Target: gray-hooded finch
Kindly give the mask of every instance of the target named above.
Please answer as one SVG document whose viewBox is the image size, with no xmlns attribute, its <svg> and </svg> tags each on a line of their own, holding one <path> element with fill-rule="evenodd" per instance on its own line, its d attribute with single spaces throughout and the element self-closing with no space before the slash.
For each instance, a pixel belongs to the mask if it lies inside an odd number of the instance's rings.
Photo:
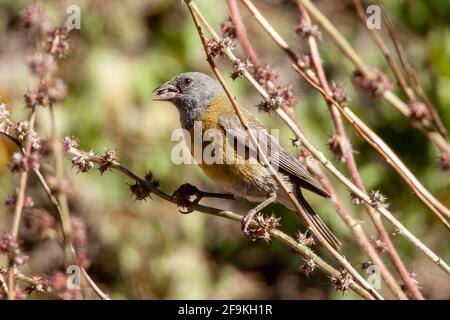
<svg viewBox="0 0 450 320">
<path fill-rule="evenodd" d="M 213 149 L 218 152 L 220 161 L 213 162 L 203 161 L 199 164 L 204 172 L 227 192 L 239 198 L 244 198 L 253 202 L 261 202 L 258 206 L 248 212 L 243 220 L 242 226 L 245 234 L 249 235 L 249 225 L 255 214 L 271 203 L 276 201 L 291 209 L 293 205 L 288 197 L 268 171 L 259 161 L 257 155 L 246 130 L 241 123 L 232 105 L 220 84 L 205 74 L 196 72 L 187 72 L 179 75 L 155 89 L 156 95 L 155 100 L 172 102 L 179 111 L 181 126 L 190 132 L 191 142 L 191 154 L 203 154 L 201 150 L 196 150 L 194 123 L 198 120 L 201 124 L 201 133 L 205 134 L 209 129 L 221 135 L 220 139 L 214 139 L 201 143 L 200 147 L 204 149 L 212 143 L 216 144 Z M 330 196 L 313 179 L 300 162 L 270 134 L 263 127 L 257 118 L 252 114 L 244 109 L 243 113 L 251 129 L 257 131 L 258 143 L 266 145 L 265 152 L 270 159 L 277 159 L 271 162 L 276 168 L 279 174 L 293 193 L 302 207 L 310 216 L 312 222 L 330 244 L 337 248 L 341 244 L 306 201 L 302 193 L 302 189 L 306 189 L 326 198 Z M 214 154 L 216 160 L 218 155 Z"/>
</svg>

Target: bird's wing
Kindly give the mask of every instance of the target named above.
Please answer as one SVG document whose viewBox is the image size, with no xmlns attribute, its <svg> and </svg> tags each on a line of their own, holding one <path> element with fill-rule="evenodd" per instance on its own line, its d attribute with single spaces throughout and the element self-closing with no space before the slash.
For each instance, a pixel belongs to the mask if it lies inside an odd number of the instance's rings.
<svg viewBox="0 0 450 320">
<path fill-rule="evenodd" d="M 299 185 L 324 197 L 329 197 L 328 193 L 322 189 L 320 185 L 315 181 L 295 156 L 285 148 L 271 135 L 265 130 L 255 116 L 245 111 L 246 118 L 249 123 L 250 130 L 253 132 L 262 150 L 267 150 L 266 154 L 271 162 L 273 166 L 278 166 L 278 168 L 289 175 L 294 177 L 298 181 Z M 237 115 L 226 114 L 219 117 L 219 124 L 226 132 L 228 144 L 232 143 L 235 149 L 234 143 L 251 151 L 248 153 L 256 159 L 257 153 L 256 147 L 251 141 L 247 132 L 241 123 Z"/>
</svg>

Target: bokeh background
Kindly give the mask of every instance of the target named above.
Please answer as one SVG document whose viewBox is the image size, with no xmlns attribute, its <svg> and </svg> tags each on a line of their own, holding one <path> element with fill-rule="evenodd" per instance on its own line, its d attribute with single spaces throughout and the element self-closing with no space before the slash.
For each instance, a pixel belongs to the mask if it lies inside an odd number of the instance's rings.
<svg viewBox="0 0 450 320">
<path fill-rule="evenodd" d="M 67 157 L 64 167 L 72 186 L 69 195 L 71 213 L 86 224 L 88 239 L 89 273 L 113 299 L 221 299 L 242 298 L 323 299 L 355 299 L 355 295 L 336 292 L 325 275 L 317 271 L 306 276 L 299 270 L 302 258 L 277 241 L 249 241 L 243 236 L 238 223 L 199 213 L 181 215 L 175 206 L 156 198 L 142 202 L 132 201 L 127 184 L 131 182 L 119 174 L 109 172 L 101 176 L 98 171 L 78 175 Z M 179 0 L 42 1 L 42 6 L 54 25 L 62 25 L 66 18 L 66 7 L 75 4 L 81 7 L 81 30 L 72 31 L 68 56 L 60 62 L 58 74 L 68 85 L 68 98 L 56 107 L 57 124 L 62 135 L 76 135 L 84 148 L 101 152 L 106 148 L 115 148 L 123 164 L 140 174 L 151 169 L 160 182 L 162 189 L 171 194 L 181 183 L 189 182 L 204 190 L 221 191 L 194 165 L 177 166 L 170 161 L 170 153 L 174 143 L 170 141 L 171 131 L 179 127 L 177 110 L 168 103 L 152 101 L 151 90 L 178 73 L 195 70 L 210 73 L 200 42 L 186 7 Z M 446 125 L 450 129 L 450 2 L 437 0 L 385 0 L 384 4 L 398 28 L 408 56 L 419 76 L 420 81 Z M 449 174 L 439 169 L 439 155 L 434 146 L 391 106 L 363 95 L 353 87 L 351 80 L 352 67 L 325 35 L 319 46 L 329 78 L 343 85 L 351 97 L 351 106 L 358 115 L 389 143 L 429 190 L 450 207 Z M 446 260 L 450 260 L 449 233 L 417 199 L 393 170 L 366 144 L 349 129 L 361 174 L 368 190 L 379 189 L 389 198 L 390 207 L 399 220 Z M 19 13 L 31 2 L 0 0 L 0 99 L 9 106 L 15 119 L 25 119 L 27 111 L 24 107 L 23 94 L 31 84 L 25 61 L 33 51 L 32 42 L 23 29 Z M 295 112 L 307 135 L 330 159 L 334 157 L 325 145 L 333 129 L 325 103 L 319 95 L 306 86 L 290 67 L 290 63 L 244 10 L 242 11 L 251 39 L 263 61 L 273 65 L 280 74 L 280 83 L 292 83 L 299 100 Z M 314 1 L 351 42 L 367 62 L 389 72 L 382 57 L 359 20 L 350 1 Z M 450 299 L 450 279 L 400 236 L 393 236 L 394 243 L 409 269 L 417 273 L 417 278 L 427 298 Z M 300 21 L 294 0 L 260 0 L 254 2 L 297 51 L 306 52 L 303 39 L 294 36 L 293 28 Z M 56 240 L 41 238 L 24 240 L 23 247 L 31 259 L 23 271 L 29 274 L 51 274 L 62 267 L 62 250 Z M 342 240 L 344 255 L 356 266 L 368 261 L 328 201 L 308 194 L 308 199 Z M 9 171 L 7 165 L 15 147 L 0 139 L 0 200 L 13 193 L 18 177 Z M 198 0 L 198 4 L 217 31 L 227 16 L 226 1 Z M 259 97 L 243 80 L 227 80 L 241 102 L 255 113 Z M 272 205 L 266 212 L 273 211 L 282 218 L 282 229 L 293 235 L 300 228 L 297 219 L 280 205 Z M 293 135 L 277 117 L 258 114 L 268 128 L 280 128 L 282 143 L 290 147 Z M 248 202 L 205 201 L 205 203 L 243 213 L 252 206 Z M 337 182 L 337 189 L 356 219 L 367 221 L 365 211 L 351 204 L 348 192 Z M 51 211 L 46 197 L 32 179 L 28 193 L 33 196 L 36 206 Z M 0 201 L 0 232 L 10 230 L 12 211 Z M 44 137 L 49 135 L 48 110 L 40 110 L 38 120 L 38 132 Z M 231 71 L 228 61 L 219 60 L 223 72 Z M 371 234 L 376 234 L 368 221 L 362 225 Z M 316 251 L 333 261 L 319 246 Z M 0 266 L 5 264 L 6 258 L 0 255 Z M 345 167 L 336 160 L 335 164 L 345 172 Z"/>
</svg>

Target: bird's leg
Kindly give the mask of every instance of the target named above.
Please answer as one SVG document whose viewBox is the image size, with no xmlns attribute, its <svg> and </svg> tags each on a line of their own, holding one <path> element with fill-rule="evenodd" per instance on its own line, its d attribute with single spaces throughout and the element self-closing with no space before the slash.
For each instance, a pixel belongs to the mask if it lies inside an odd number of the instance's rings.
<svg viewBox="0 0 450 320">
<path fill-rule="evenodd" d="M 236 200 L 236 196 L 229 194 L 206 192 L 200 190 L 196 187 L 187 183 L 180 186 L 172 195 L 173 198 L 177 200 L 178 205 L 184 209 L 179 211 L 184 214 L 192 212 L 193 210 L 189 208 L 191 204 L 198 204 L 202 198 L 210 198 L 231 199 Z M 191 201 L 191 197 L 195 196 L 195 200 Z"/>
<path fill-rule="evenodd" d="M 244 233 L 247 237 L 250 237 L 249 227 L 251 222 L 256 214 L 269 205 L 275 201 L 277 197 L 276 193 L 270 193 L 269 197 L 252 209 L 248 211 L 242 220 L 242 229 Z"/>
</svg>

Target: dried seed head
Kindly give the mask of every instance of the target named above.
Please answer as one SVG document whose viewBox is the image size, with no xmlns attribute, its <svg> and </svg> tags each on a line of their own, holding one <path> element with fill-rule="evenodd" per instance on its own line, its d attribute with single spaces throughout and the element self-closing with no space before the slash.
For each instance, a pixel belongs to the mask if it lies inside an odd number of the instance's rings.
<svg viewBox="0 0 450 320">
<path fill-rule="evenodd" d="M 47 93 L 49 98 L 50 104 L 52 104 L 60 102 L 66 98 L 67 94 L 67 88 L 64 82 L 60 79 L 52 79 L 52 81 L 47 84 Z"/>
<path fill-rule="evenodd" d="M 448 171 L 450 168 L 450 155 L 446 153 L 442 153 L 440 156 L 439 163 L 440 161 L 440 166 L 442 171 Z"/>
<path fill-rule="evenodd" d="M 79 174 L 80 172 L 84 173 L 88 171 L 94 167 L 94 163 L 90 159 L 95 156 L 94 152 L 92 151 L 88 151 L 90 152 L 85 152 L 79 155 L 74 156 L 72 159 L 72 163 L 73 167 L 77 167 Z"/>
<path fill-rule="evenodd" d="M 24 216 L 25 222 L 24 224 L 29 230 L 31 232 L 38 237 L 45 237 L 48 231 L 54 227 L 54 219 L 46 210 L 38 208 L 34 208 L 32 209 L 28 209 L 24 211 Z"/>
<path fill-rule="evenodd" d="M 70 30 L 67 26 L 62 27 L 54 29 L 48 32 L 47 42 L 47 52 L 57 58 L 62 58 L 68 53 L 69 49 L 69 44 L 68 37 Z"/>
<path fill-rule="evenodd" d="M 351 201 L 353 205 L 358 206 L 364 203 L 364 201 L 357 195 L 352 192 L 350 192 L 350 195 Z"/>
<path fill-rule="evenodd" d="M 9 166 L 10 170 L 14 173 L 17 172 L 26 171 L 37 168 L 39 165 L 38 156 L 34 153 L 31 154 L 26 156 L 19 152 L 15 152 L 12 156 L 11 162 Z"/>
<path fill-rule="evenodd" d="M 340 159 L 340 161 L 343 161 L 343 155 L 340 143 L 340 138 L 337 134 L 333 134 L 327 141 L 327 146 L 333 154 L 337 159 Z"/>
<path fill-rule="evenodd" d="M 146 198 L 150 196 L 150 192 L 146 186 L 137 182 L 129 186 L 130 190 L 136 201 L 146 200 Z"/>
<path fill-rule="evenodd" d="M 274 96 L 270 98 L 261 102 L 257 105 L 258 110 L 261 112 L 265 112 L 269 113 L 276 110 L 278 108 L 283 104 L 284 100 L 281 96 Z"/>
<path fill-rule="evenodd" d="M 232 20 L 228 17 L 221 25 L 221 32 L 224 37 L 233 38 L 231 39 L 236 38 L 236 29 L 234 24 Z"/>
<path fill-rule="evenodd" d="M 373 245 L 377 251 L 381 253 L 386 251 L 387 248 L 385 243 L 379 238 L 372 236 L 370 237 L 370 241 Z"/>
<path fill-rule="evenodd" d="M 101 174 L 102 174 L 109 169 L 110 169 L 113 164 L 113 162 L 118 160 L 118 158 L 116 154 L 116 151 L 111 149 L 106 149 L 104 154 L 103 154 L 99 157 L 101 162 L 99 166 L 99 170 Z"/>
<path fill-rule="evenodd" d="M 70 236 L 71 238 L 71 243 L 78 248 L 83 248 L 87 242 L 87 230 L 85 222 L 80 218 L 79 217 L 71 216 L 71 221 L 72 231 Z"/>
<path fill-rule="evenodd" d="M 371 73 L 375 75 L 373 80 L 366 77 L 365 75 L 358 71 L 354 71 L 353 78 L 354 83 L 362 89 L 367 92 L 374 97 L 381 97 L 386 90 L 392 90 L 392 85 L 388 77 L 378 69 L 373 67 L 370 69 Z"/>
<path fill-rule="evenodd" d="M 36 52 L 35 54 L 27 59 L 27 65 L 29 69 L 32 74 L 38 77 L 42 77 L 47 74 L 52 74 L 57 70 L 57 65 L 54 60 L 53 56 L 40 52 Z"/>
<path fill-rule="evenodd" d="M 301 23 L 296 26 L 295 26 L 294 30 L 297 35 L 305 38 L 311 36 L 317 38 L 321 40 L 322 36 L 320 30 L 318 26 L 309 22 L 303 20 Z"/>
<path fill-rule="evenodd" d="M 18 188 L 13 194 L 6 197 L 4 202 L 5 206 L 13 207 L 16 205 L 17 201 Z M 26 208 L 30 208 L 34 206 L 34 202 L 31 196 L 27 195 L 24 196 L 23 206 Z"/>
<path fill-rule="evenodd" d="M 410 118 L 413 124 L 417 126 L 418 125 L 424 120 L 430 118 L 430 116 L 429 111 L 424 103 L 417 101 L 414 102 L 410 101 L 409 103 L 408 101 L 408 106 L 411 112 L 410 114 Z"/>
<path fill-rule="evenodd" d="M 315 241 L 312 234 L 308 234 L 310 233 L 307 231 L 304 233 L 303 233 L 300 231 L 298 231 L 296 235 L 296 240 L 302 245 L 309 247 L 315 244 Z"/>
<path fill-rule="evenodd" d="M 51 101 L 48 92 L 47 88 L 44 84 L 40 84 L 37 88 L 30 89 L 25 93 L 24 97 L 26 106 L 33 109 L 39 106 L 45 107 L 49 106 Z"/>
<path fill-rule="evenodd" d="M 340 274 L 341 275 L 334 275 L 330 277 L 330 281 L 332 285 L 336 288 L 336 290 L 346 293 L 349 291 L 351 280 L 352 282 L 352 277 L 348 271 L 344 270 L 342 270 Z"/>
<path fill-rule="evenodd" d="M 266 89 L 269 91 L 274 90 L 275 86 L 275 83 L 278 79 L 278 75 L 275 71 L 272 66 L 271 66 L 267 64 L 266 65 L 256 66 L 251 66 L 250 71 L 259 84 L 260 84 Z"/>
<path fill-rule="evenodd" d="M 304 258 L 304 263 L 300 268 L 306 276 L 309 276 L 310 273 L 314 271 L 315 267 L 315 263 L 313 259 L 311 258 Z"/>
<path fill-rule="evenodd" d="M 388 205 L 386 201 L 387 201 L 387 197 L 382 194 L 379 190 L 372 190 L 369 195 L 371 204 L 377 207 L 379 207 L 386 208 Z"/>
<path fill-rule="evenodd" d="M 298 101 L 297 97 L 294 94 L 293 90 L 293 86 L 289 84 L 289 85 L 280 86 L 276 87 L 273 93 L 271 94 L 275 97 L 281 97 L 285 106 L 290 107 L 294 106 Z"/>
<path fill-rule="evenodd" d="M 209 39 L 206 44 L 207 49 L 207 53 L 212 57 L 214 58 L 223 56 L 226 50 L 228 49 L 232 49 L 235 45 L 235 43 L 232 38 L 228 37 L 223 37 L 218 41 L 214 39 Z"/>
<path fill-rule="evenodd" d="M 244 74 L 245 70 L 248 70 L 253 66 L 250 61 L 249 58 L 246 58 L 245 61 L 238 60 L 234 62 L 233 63 L 233 70 L 230 76 L 233 80 L 236 80 L 238 78 L 242 77 Z"/>
</svg>

